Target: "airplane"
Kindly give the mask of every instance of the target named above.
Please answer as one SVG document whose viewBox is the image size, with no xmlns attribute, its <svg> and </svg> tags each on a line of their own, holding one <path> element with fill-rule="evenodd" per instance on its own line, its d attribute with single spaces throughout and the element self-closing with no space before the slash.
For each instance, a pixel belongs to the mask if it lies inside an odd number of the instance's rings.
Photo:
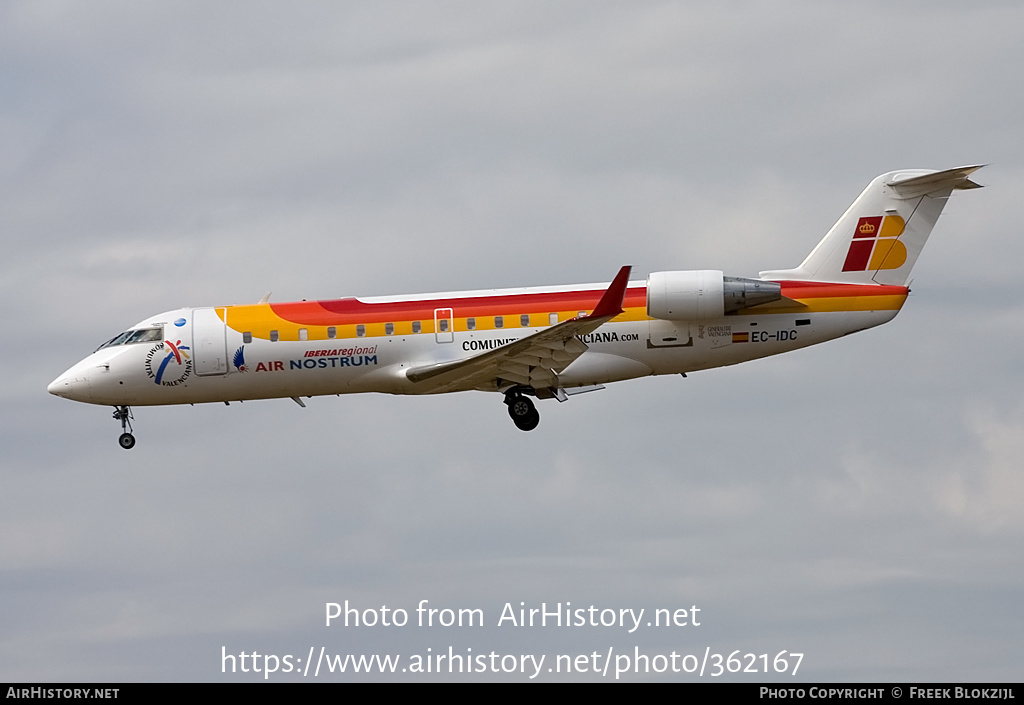
<svg viewBox="0 0 1024 705">
<path fill-rule="evenodd" d="M 47 386 L 51 394 L 81 402 L 114 406 L 113 418 L 121 423 L 120 447 L 130 450 L 135 444 L 132 407 L 290 398 L 304 408 L 303 398 L 351 393 L 430 394 L 475 390 L 501 393 L 513 423 L 524 432 L 536 428 L 541 418 L 531 398 L 565 401 L 572 395 L 603 389 L 604 384 L 651 375 L 681 374 L 743 362 L 810 346 L 886 323 L 898 313 L 907 298 L 909 274 L 952 191 L 981 187 L 969 178 L 982 164 L 939 171 L 917 169 L 894 171 L 876 177 L 796 269 L 761 271 L 757 279 L 726 276 L 719 270 L 661 271 L 631 282 L 629 265 L 621 268 L 610 283 L 277 303 L 266 297 L 256 304 L 176 309 L 145 319 L 108 341 Z"/>
</svg>

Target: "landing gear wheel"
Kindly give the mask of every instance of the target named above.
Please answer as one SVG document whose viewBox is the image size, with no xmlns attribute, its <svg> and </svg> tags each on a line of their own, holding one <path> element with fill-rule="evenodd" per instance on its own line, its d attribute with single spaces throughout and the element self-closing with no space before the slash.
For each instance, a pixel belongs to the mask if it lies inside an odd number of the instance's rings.
<svg viewBox="0 0 1024 705">
<path fill-rule="evenodd" d="M 515 425 L 521 430 L 526 431 L 530 431 L 536 428 L 539 424 L 540 419 L 539 412 L 535 411 L 526 418 L 518 420 L 514 420 Z"/>
<path fill-rule="evenodd" d="M 509 415 L 519 430 L 528 431 L 533 430 L 538 426 L 540 419 L 539 413 L 530 399 L 522 395 L 517 394 L 507 400 L 508 410 Z"/>
<path fill-rule="evenodd" d="M 536 412 L 535 407 L 530 399 L 521 395 L 515 395 L 508 403 L 508 410 L 510 417 L 514 420 L 525 418 Z"/>
<path fill-rule="evenodd" d="M 118 442 L 121 447 L 127 450 L 133 448 L 135 444 L 135 439 L 132 433 L 131 419 L 133 418 L 130 407 L 126 406 L 116 406 L 113 414 L 113 418 L 121 423 L 122 433 L 119 437 Z"/>
</svg>

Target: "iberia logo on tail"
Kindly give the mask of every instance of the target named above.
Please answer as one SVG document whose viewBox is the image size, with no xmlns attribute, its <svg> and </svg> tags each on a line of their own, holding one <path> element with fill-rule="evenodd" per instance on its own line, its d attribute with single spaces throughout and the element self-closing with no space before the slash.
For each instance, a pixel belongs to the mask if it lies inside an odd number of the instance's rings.
<svg viewBox="0 0 1024 705">
<path fill-rule="evenodd" d="M 868 271 L 898 269 L 907 261 L 907 251 L 905 245 L 898 239 L 905 229 L 905 221 L 898 214 L 884 216 L 860 217 L 842 271 Z"/>
</svg>

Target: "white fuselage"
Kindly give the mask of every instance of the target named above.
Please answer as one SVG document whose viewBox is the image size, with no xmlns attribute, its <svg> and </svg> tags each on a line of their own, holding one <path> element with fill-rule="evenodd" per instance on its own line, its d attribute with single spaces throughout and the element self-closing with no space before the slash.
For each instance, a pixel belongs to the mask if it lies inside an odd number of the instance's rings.
<svg viewBox="0 0 1024 705">
<path fill-rule="evenodd" d="M 610 284 L 475 291 L 406 296 L 181 309 L 150 318 L 113 339 L 49 384 L 50 393 L 86 403 L 112 405 L 122 426 L 121 447 L 133 448 L 130 406 L 223 402 L 280 397 L 294 398 L 361 392 L 428 394 L 470 390 L 501 392 L 515 426 L 527 432 L 538 426 L 539 414 L 530 398 L 566 400 L 570 395 L 612 382 L 650 375 L 676 374 L 735 364 L 808 346 L 889 322 L 906 302 L 910 272 L 952 191 L 979 188 L 970 178 L 979 165 L 937 171 L 916 169 L 891 172 L 875 177 L 797 268 L 761 272 L 758 279 L 731 277 L 716 269 L 651 272 L 645 281 L 629 281 L 630 267 L 623 266 Z"/>
<path fill-rule="evenodd" d="M 65 372 L 49 386 L 50 393 L 83 402 L 117 406 L 163 405 L 370 392 L 421 394 L 472 389 L 504 391 L 500 382 L 440 388 L 410 381 L 405 372 L 419 366 L 473 357 L 544 330 L 545 325 L 518 326 L 518 316 L 504 315 L 509 324 L 500 329 L 467 329 L 455 304 L 451 331 L 429 330 L 425 323 L 416 334 L 389 323 L 392 334 L 342 338 L 310 337 L 310 327 L 296 341 L 253 336 L 231 326 L 233 306 L 226 309 L 227 324 L 210 309 L 179 309 L 146 319 L 132 329 L 163 328 L 159 340 L 119 344 L 99 349 Z M 589 348 L 558 375 L 559 386 L 569 389 L 651 375 L 673 374 L 729 365 L 805 347 L 885 323 L 899 311 L 891 302 L 878 309 L 813 311 L 814 307 L 752 310 L 699 322 L 657 320 L 631 309 L 592 332 L 577 338 Z M 534 290 L 492 292 L 498 296 L 517 296 Z M 541 319 L 546 326 L 558 322 L 556 312 Z M 457 293 L 437 296 L 457 303 Z M 643 286 L 643 282 L 630 282 L 632 293 Z M 600 294 L 599 287 L 574 290 Z M 558 291 L 547 287 L 541 293 Z"/>
</svg>

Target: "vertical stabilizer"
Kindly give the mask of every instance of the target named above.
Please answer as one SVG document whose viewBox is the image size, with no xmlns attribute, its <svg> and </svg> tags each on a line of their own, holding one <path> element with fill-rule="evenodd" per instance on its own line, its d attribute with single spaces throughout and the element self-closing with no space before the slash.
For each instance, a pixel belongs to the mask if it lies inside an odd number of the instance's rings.
<svg viewBox="0 0 1024 705">
<path fill-rule="evenodd" d="M 760 272 L 762 278 L 776 280 L 805 280 L 868 284 L 905 285 L 912 269 L 952 190 L 981 187 L 969 179 L 970 174 L 982 167 L 975 165 L 941 171 L 907 170 L 890 172 L 874 179 L 797 269 Z"/>
</svg>

